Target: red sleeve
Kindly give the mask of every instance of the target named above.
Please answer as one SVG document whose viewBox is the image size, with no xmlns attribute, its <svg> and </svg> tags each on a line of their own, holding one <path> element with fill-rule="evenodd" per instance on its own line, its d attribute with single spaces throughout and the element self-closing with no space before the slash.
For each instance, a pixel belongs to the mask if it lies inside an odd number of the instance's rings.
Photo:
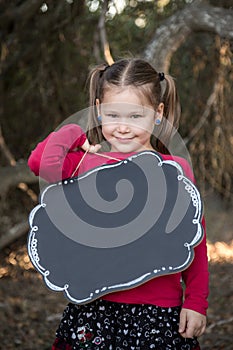
<svg viewBox="0 0 233 350">
<path fill-rule="evenodd" d="M 185 284 L 185 295 L 183 305 L 184 308 L 190 309 L 200 313 L 206 316 L 206 311 L 208 307 L 208 302 L 207 300 L 209 292 L 209 284 L 208 261 L 206 239 L 206 233 L 205 218 L 202 219 L 202 224 L 204 232 L 204 236 L 202 240 L 194 249 L 195 256 L 191 264 L 187 269 L 182 272 L 182 278 Z M 174 157 L 174 160 L 181 165 L 184 172 L 184 175 L 188 178 L 195 184 L 195 180 L 193 172 L 188 162 L 184 159 L 180 157 Z M 166 155 L 164 158 L 167 159 Z"/>
<path fill-rule="evenodd" d="M 185 284 L 185 296 L 183 306 L 185 308 L 193 310 L 202 314 L 206 316 L 206 311 L 208 307 L 208 302 L 207 300 L 209 292 L 209 284 L 208 261 L 206 239 L 206 231 L 205 220 L 203 216 L 202 223 L 204 232 L 204 236 L 200 244 L 194 248 L 194 253 L 195 255 L 192 263 L 187 269 L 183 271 L 182 276 L 183 280 Z M 189 178 L 195 185 L 195 180 L 193 172 L 189 164 L 186 160 L 182 159 L 182 166 L 186 177 Z"/>
<path fill-rule="evenodd" d="M 205 234 L 203 240 L 199 245 L 194 248 L 195 256 L 193 261 L 187 269 L 183 271 L 182 276 L 186 287 L 185 292 L 185 297 L 183 307 L 189 309 L 196 311 L 206 316 L 206 311 L 208 307 L 208 302 L 207 300 L 209 291 L 208 284 L 208 279 L 209 275 L 208 270 L 208 262 L 206 241 L 205 222 L 203 218 L 202 222 Z"/>
<path fill-rule="evenodd" d="M 32 152 L 28 160 L 28 164 L 31 170 L 38 176 L 40 176 L 48 182 L 55 182 L 70 177 L 77 166 L 84 152 L 74 150 L 78 147 L 82 146 L 86 139 L 86 136 L 81 127 L 75 124 L 70 124 L 64 126 L 56 132 L 52 132 L 44 141 L 40 142 Z"/>
</svg>

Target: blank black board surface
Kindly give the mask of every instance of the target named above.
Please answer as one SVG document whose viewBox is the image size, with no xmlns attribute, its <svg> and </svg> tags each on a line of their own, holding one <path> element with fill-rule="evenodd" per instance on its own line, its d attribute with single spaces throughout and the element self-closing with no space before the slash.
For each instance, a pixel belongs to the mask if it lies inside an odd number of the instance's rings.
<svg viewBox="0 0 233 350">
<path fill-rule="evenodd" d="M 30 258 L 35 267 L 42 275 L 47 286 L 51 289 L 57 291 L 63 291 L 66 297 L 71 301 L 78 304 L 84 304 L 109 293 L 133 288 L 153 278 L 185 270 L 192 262 L 194 255 L 194 248 L 203 239 L 202 216 L 202 203 L 199 192 L 193 183 L 185 177 L 182 168 L 176 161 L 164 161 L 158 153 L 151 151 L 144 151 L 119 162 L 104 165 L 93 169 L 77 177 L 69 179 L 47 186 L 41 194 L 39 204 L 32 210 L 29 219 L 31 229 L 28 238 L 28 250 Z"/>
</svg>

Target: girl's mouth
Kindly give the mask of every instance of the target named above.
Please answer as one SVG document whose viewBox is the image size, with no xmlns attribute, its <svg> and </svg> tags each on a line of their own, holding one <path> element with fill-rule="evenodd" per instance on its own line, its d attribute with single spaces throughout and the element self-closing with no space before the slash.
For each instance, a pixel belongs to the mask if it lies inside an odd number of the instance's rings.
<svg viewBox="0 0 233 350">
<path fill-rule="evenodd" d="M 122 138 L 116 137 L 117 141 L 121 143 L 128 143 L 132 141 L 132 138 Z"/>
</svg>

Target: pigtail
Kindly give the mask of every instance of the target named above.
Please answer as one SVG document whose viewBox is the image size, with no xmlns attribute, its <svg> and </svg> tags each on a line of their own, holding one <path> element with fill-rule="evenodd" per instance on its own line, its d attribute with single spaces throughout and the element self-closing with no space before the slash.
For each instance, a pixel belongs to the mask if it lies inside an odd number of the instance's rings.
<svg viewBox="0 0 233 350">
<path fill-rule="evenodd" d="M 165 153 L 169 153 L 168 149 L 169 143 L 175 132 L 178 129 L 181 111 L 179 99 L 176 86 L 174 80 L 171 76 L 166 74 L 164 78 L 166 85 L 165 89 L 161 97 L 161 100 L 164 104 L 164 113 L 161 125 L 159 129 L 160 131 L 157 143 L 157 149 L 161 152 Z"/>
<path fill-rule="evenodd" d="M 89 86 L 89 105 L 94 107 L 96 98 L 100 99 L 101 97 L 101 90 L 103 83 L 103 75 L 108 65 L 104 64 L 102 64 L 92 69 L 90 73 L 88 78 Z"/>
<path fill-rule="evenodd" d="M 90 105 L 87 127 L 87 136 L 89 140 L 92 144 L 96 144 L 101 142 L 104 139 L 102 134 L 102 130 L 97 119 L 96 99 L 97 99 L 101 100 L 102 96 L 103 85 L 104 79 L 103 75 L 108 65 L 104 64 L 102 64 L 92 69 L 90 73 L 88 78 L 89 92 L 89 107 Z"/>
<path fill-rule="evenodd" d="M 174 126 L 174 128 L 178 129 L 181 111 L 179 97 L 177 93 L 177 90 L 174 79 L 169 75 L 165 75 L 166 87 L 166 88 L 163 94 L 164 111 L 164 115 L 167 120 Z"/>
</svg>

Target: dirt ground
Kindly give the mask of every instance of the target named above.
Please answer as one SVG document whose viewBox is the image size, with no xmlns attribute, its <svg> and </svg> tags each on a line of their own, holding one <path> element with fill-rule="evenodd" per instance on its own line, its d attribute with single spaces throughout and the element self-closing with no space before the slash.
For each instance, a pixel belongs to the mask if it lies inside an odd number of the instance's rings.
<svg viewBox="0 0 233 350">
<path fill-rule="evenodd" d="M 45 286 L 39 274 L 35 271 L 30 262 L 27 254 L 26 245 L 26 235 L 4 249 L 0 253 L 0 349 L 9 350 L 17 349 L 26 350 L 49 350 L 53 341 L 55 330 L 57 326 L 62 312 L 67 302 L 62 294 L 48 290 Z M 210 290 L 208 318 L 208 324 L 206 332 L 200 339 L 202 350 L 233 350 L 233 344 L 232 338 L 233 332 L 233 315 L 232 311 L 233 299 L 233 283 L 232 279 L 233 247 L 232 241 L 233 225 L 232 211 L 221 206 L 220 209 L 218 201 L 210 199 L 206 209 L 210 262 Z"/>
</svg>

